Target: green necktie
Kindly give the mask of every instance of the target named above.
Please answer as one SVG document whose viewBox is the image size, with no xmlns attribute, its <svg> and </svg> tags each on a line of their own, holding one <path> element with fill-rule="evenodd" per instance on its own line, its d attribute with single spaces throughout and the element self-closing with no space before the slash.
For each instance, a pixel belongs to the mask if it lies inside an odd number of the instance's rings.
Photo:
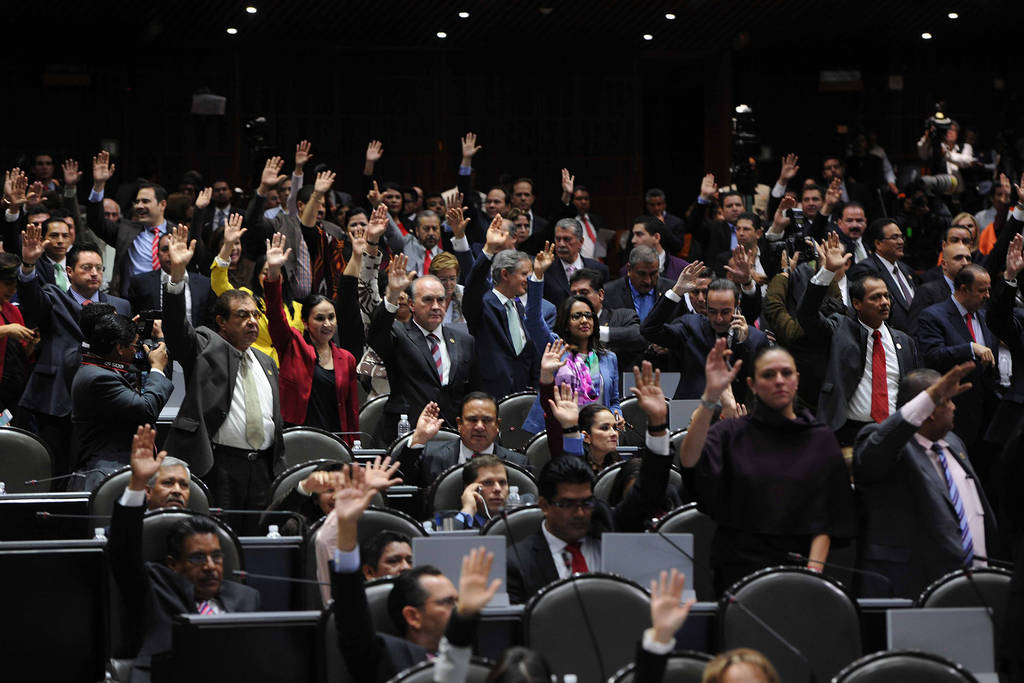
<svg viewBox="0 0 1024 683">
<path fill-rule="evenodd" d="M 505 307 L 508 315 L 509 329 L 514 348 L 516 355 L 519 355 L 523 349 L 524 343 L 520 318 L 514 300 L 510 299 L 506 301 Z"/>
<path fill-rule="evenodd" d="M 255 373 L 250 365 L 249 355 L 246 353 L 242 355 L 240 369 L 245 397 L 244 401 L 245 411 L 245 431 L 246 441 L 252 449 L 259 450 L 264 440 L 262 411 L 260 404 Z"/>
<path fill-rule="evenodd" d="M 65 267 L 57 263 L 54 263 L 55 282 L 65 292 L 69 290 L 70 283 L 67 277 Z"/>
</svg>

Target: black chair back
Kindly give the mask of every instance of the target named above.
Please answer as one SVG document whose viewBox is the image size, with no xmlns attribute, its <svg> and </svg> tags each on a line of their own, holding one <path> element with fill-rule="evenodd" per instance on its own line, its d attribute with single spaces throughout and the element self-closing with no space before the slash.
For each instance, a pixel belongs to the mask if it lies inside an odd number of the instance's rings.
<svg viewBox="0 0 1024 683">
<path fill-rule="evenodd" d="M 52 476 L 52 457 L 46 444 L 36 435 L 20 428 L 8 426 L 0 429 L 0 482 L 4 482 L 6 493 L 45 493 L 51 491 L 51 485 L 56 483 L 58 490 L 64 490 L 65 480 L 56 482 L 42 481 L 37 484 L 31 485 L 24 483 L 33 480 L 42 480 Z"/>
<path fill-rule="evenodd" d="M 338 634 L 332 607 L 329 605 L 322 610 L 319 622 L 319 647 L 320 655 L 319 659 L 318 683 L 355 683 L 345 664 L 339 648 Z"/>
<path fill-rule="evenodd" d="M 593 487 L 593 495 L 597 498 L 609 504 L 615 504 L 610 500 L 611 494 L 616 478 L 626 461 L 620 461 L 607 466 L 597 473 L 594 480 Z M 682 476 L 679 470 L 673 465 L 669 473 L 669 485 L 675 487 L 677 491 L 683 491 L 682 484 L 683 486 Z"/>
<path fill-rule="evenodd" d="M 525 446 L 524 451 L 529 465 L 538 473 L 551 458 L 550 451 L 547 444 L 547 436 L 546 431 L 541 431 L 530 439 Z"/>
<path fill-rule="evenodd" d="M 693 586 L 699 600 L 704 601 L 715 601 L 713 572 L 710 567 L 711 545 L 717 526 L 711 518 L 698 510 L 696 503 L 689 503 L 670 512 L 659 521 L 655 529 L 663 533 L 691 533 L 694 538 L 694 545 Z"/>
<path fill-rule="evenodd" d="M 332 433 L 317 428 L 304 426 L 296 426 L 285 429 L 283 433 L 286 466 L 290 467 L 316 460 L 336 460 L 344 463 L 353 462 L 353 456 L 348 444 Z"/>
<path fill-rule="evenodd" d="M 636 642 L 643 630 L 650 626 L 650 603 L 648 594 L 636 583 L 611 574 L 591 573 L 575 575 L 548 585 L 531 598 L 524 609 L 522 620 L 525 645 L 541 653 L 556 675 L 577 674 L 579 681 L 604 681 L 634 659 Z"/>
<path fill-rule="evenodd" d="M 393 586 L 394 577 L 383 577 L 367 582 L 364 586 L 368 607 L 374 627 L 377 632 L 384 633 L 397 637 L 402 637 L 388 613 L 387 602 Z"/>
<path fill-rule="evenodd" d="M 626 430 L 620 435 L 619 444 L 623 446 L 643 446 L 646 438 L 647 418 L 635 396 L 629 395 L 627 391 L 627 397 L 620 400 L 620 407 L 623 417 L 627 424 Z M 627 374 L 623 376 L 627 379 L 631 376 Z"/>
<path fill-rule="evenodd" d="M 870 654 L 857 660 L 846 667 L 832 679 L 832 683 L 891 683 L 895 681 L 902 683 L 977 683 L 977 679 L 961 665 L 935 654 L 913 651 L 883 651 Z"/>
<path fill-rule="evenodd" d="M 383 415 L 385 406 L 390 394 L 382 394 L 371 399 L 364 404 L 360 410 L 359 415 L 359 430 L 365 433 L 361 439 L 362 445 L 368 447 L 372 446 L 382 448 L 387 445 L 383 443 L 379 444 L 375 443 L 377 427 Z"/>
<path fill-rule="evenodd" d="M 523 430 L 522 426 L 537 399 L 537 392 L 533 390 L 527 390 L 507 395 L 497 403 L 497 413 L 501 423 L 497 442 L 508 449 L 522 451 L 528 441 L 532 438 L 533 434 Z"/>
<path fill-rule="evenodd" d="M 755 572 L 731 586 L 720 602 L 718 620 L 722 651 L 739 647 L 750 647 L 763 653 L 775 666 L 783 681 L 829 680 L 844 667 L 862 655 L 859 612 L 857 604 L 839 582 L 806 569 L 793 567 L 776 567 Z"/>
<path fill-rule="evenodd" d="M 1005 621 L 1007 607 L 1010 603 L 1012 572 L 999 568 L 973 568 L 969 574 L 963 570 L 954 571 L 935 581 L 922 592 L 917 601 L 917 606 L 931 608 L 956 607 L 981 607 L 989 610 L 992 615 L 996 634 L 1000 632 Z"/>
<path fill-rule="evenodd" d="M 90 495 L 88 505 L 88 515 L 107 516 L 112 514 L 115 502 L 121 497 L 131 478 L 131 469 L 129 465 L 108 475 Z M 208 487 L 197 477 L 190 472 L 190 489 L 189 502 L 187 509 L 204 514 L 208 514 L 210 509 Z"/>
<path fill-rule="evenodd" d="M 481 535 L 503 535 L 506 539 L 506 545 L 511 545 L 540 531 L 540 526 L 544 519 L 544 514 L 538 505 L 529 505 L 514 509 L 503 516 L 497 516 L 490 520 L 481 530 Z"/>
<path fill-rule="evenodd" d="M 167 538 L 173 527 L 182 521 L 191 517 L 202 517 L 211 521 L 217 526 L 217 532 L 223 554 L 223 576 L 224 580 L 243 581 L 234 574 L 234 570 L 245 570 L 244 555 L 239 539 L 232 529 L 220 519 L 190 511 L 173 508 L 164 508 L 147 512 L 143 520 L 142 545 L 143 560 L 163 564 L 167 556 Z"/>
<path fill-rule="evenodd" d="M 385 530 L 389 530 L 404 534 L 410 537 L 425 536 L 427 535 L 421 524 L 409 515 L 398 510 L 387 508 L 382 508 L 371 505 L 363 514 L 359 521 L 358 540 L 360 544 L 371 538 L 379 532 Z"/>
<path fill-rule="evenodd" d="M 665 671 L 663 679 L 675 683 L 701 683 L 703 679 L 703 674 L 707 664 L 712 658 L 709 654 L 693 651 L 674 651 L 667 656 Z M 618 671 L 608 683 L 634 683 L 636 666 L 634 662 Z"/>
<path fill-rule="evenodd" d="M 443 472 L 429 487 L 425 496 L 426 511 L 429 518 L 438 510 L 461 509 L 461 498 L 464 488 L 462 481 L 462 471 L 468 463 L 455 464 Z M 533 476 L 522 466 L 509 462 L 504 462 L 508 480 L 509 486 L 518 486 L 520 495 L 530 493 L 536 498 L 538 494 L 537 482 Z"/>
<path fill-rule="evenodd" d="M 433 683 L 435 676 L 434 667 L 436 662 L 430 661 L 424 661 L 397 674 L 387 683 Z M 466 683 L 485 683 L 494 664 L 492 661 L 473 655 L 469 665 L 466 677 L 462 679 Z"/>
</svg>

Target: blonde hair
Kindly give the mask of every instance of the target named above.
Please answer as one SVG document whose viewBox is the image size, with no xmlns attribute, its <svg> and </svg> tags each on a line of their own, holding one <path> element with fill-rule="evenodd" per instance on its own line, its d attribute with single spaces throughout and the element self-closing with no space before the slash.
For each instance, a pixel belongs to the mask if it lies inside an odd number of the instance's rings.
<svg viewBox="0 0 1024 683">
<path fill-rule="evenodd" d="M 972 248 L 977 246 L 980 235 L 980 232 L 987 226 L 979 226 L 977 221 L 973 215 L 967 212 L 961 212 L 954 217 L 950 224 L 952 226 L 958 224 L 961 220 L 965 218 L 969 219 L 974 226 L 972 233 Z"/>
<path fill-rule="evenodd" d="M 747 648 L 737 648 L 720 654 L 708 663 L 703 674 L 702 683 L 721 683 L 725 673 L 731 665 L 742 663 L 750 664 L 760 670 L 766 683 L 781 683 L 781 679 L 772 665 L 764 655 L 755 650 Z"/>
<path fill-rule="evenodd" d="M 457 274 L 460 270 L 457 258 L 451 253 L 443 251 L 432 258 L 429 273 L 436 276 L 439 271 L 451 268 L 455 269 Z"/>
</svg>

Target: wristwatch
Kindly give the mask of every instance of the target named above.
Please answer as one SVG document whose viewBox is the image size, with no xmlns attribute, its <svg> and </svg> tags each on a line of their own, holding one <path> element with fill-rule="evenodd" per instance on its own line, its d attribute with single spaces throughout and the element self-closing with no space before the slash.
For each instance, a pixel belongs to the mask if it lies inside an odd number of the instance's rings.
<svg viewBox="0 0 1024 683">
<path fill-rule="evenodd" d="M 713 402 L 702 398 L 700 400 L 700 405 L 705 408 L 709 410 L 714 411 L 722 407 L 721 401 L 717 401 Z"/>
</svg>

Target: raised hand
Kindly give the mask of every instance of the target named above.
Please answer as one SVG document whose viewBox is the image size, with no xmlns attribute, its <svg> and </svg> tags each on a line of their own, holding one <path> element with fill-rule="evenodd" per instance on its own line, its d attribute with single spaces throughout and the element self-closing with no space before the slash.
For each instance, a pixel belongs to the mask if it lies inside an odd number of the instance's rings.
<svg viewBox="0 0 1024 683">
<path fill-rule="evenodd" d="M 466 228 L 469 222 L 465 215 L 467 208 L 461 206 L 462 197 L 460 193 L 454 206 L 447 207 L 446 216 L 446 222 L 452 230 L 453 234 L 456 239 L 460 239 L 465 237 Z"/>
<path fill-rule="evenodd" d="M 635 386 L 631 387 L 630 391 L 638 400 L 638 404 L 648 418 L 648 425 L 660 425 L 667 422 L 667 405 L 664 394 L 660 385 L 660 370 L 654 370 L 652 364 L 645 360 L 640 367 L 633 367 Z"/>
<path fill-rule="evenodd" d="M 322 195 L 330 191 L 335 180 L 336 174 L 330 171 L 323 171 L 318 173 L 314 185 L 314 191 Z"/>
<path fill-rule="evenodd" d="M 574 182 L 575 176 L 571 174 L 568 169 L 564 168 L 561 171 L 561 184 L 563 195 L 572 196 L 575 184 Z"/>
<path fill-rule="evenodd" d="M 144 490 L 150 478 L 158 472 L 167 453 L 166 451 L 155 452 L 156 431 L 148 424 L 138 427 L 132 441 L 130 458 L 131 478 L 128 488 L 135 491 Z"/>
<path fill-rule="evenodd" d="M 261 176 L 258 192 L 261 196 L 265 196 L 268 191 L 287 178 L 280 173 L 284 162 L 280 156 L 273 156 L 266 161 Z"/>
<path fill-rule="evenodd" d="M 383 148 L 382 143 L 378 140 L 371 140 L 367 146 L 365 157 L 366 162 L 371 163 L 375 163 L 381 159 L 383 154 Z"/>
<path fill-rule="evenodd" d="M 286 250 L 285 246 L 287 239 L 283 233 L 275 232 L 270 239 L 266 240 L 266 262 L 268 269 L 266 279 L 270 281 L 276 281 L 279 279 L 282 267 L 286 263 L 292 252 L 290 248 Z"/>
<path fill-rule="evenodd" d="M 685 584 L 685 576 L 673 568 L 670 573 L 661 570 L 659 580 L 650 580 L 650 593 L 651 617 L 654 639 L 660 643 L 668 643 L 673 641 L 675 635 L 682 626 L 696 600 L 692 598 L 681 604 L 682 595 Z"/>
<path fill-rule="evenodd" d="M 359 518 L 368 507 L 377 493 L 377 489 L 367 484 L 364 470 L 356 464 L 349 464 L 344 466 L 342 470 L 334 473 L 335 503 L 334 514 L 339 524 L 339 548 L 344 550 L 348 548 L 342 548 L 342 529 L 354 529 Z"/>
<path fill-rule="evenodd" d="M 169 357 L 165 343 L 161 341 L 152 349 L 145 345 L 142 346 L 146 354 L 151 369 L 163 371 L 169 361 Z"/>
<path fill-rule="evenodd" d="M 4 191 L 4 198 L 11 208 L 22 206 L 26 200 L 26 192 L 28 183 L 26 174 L 17 167 L 9 171 L 5 172 Z"/>
<path fill-rule="evenodd" d="M 578 424 L 579 415 L 578 392 L 567 384 L 553 386 L 553 399 L 548 400 L 551 412 L 564 430 Z"/>
<path fill-rule="evenodd" d="M 700 197 L 706 200 L 714 199 L 718 193 L 718 187 L 715 181 L 715 176 L 709 172 L 702 179 L 700 190 Z"/>
<path fill-rule="evenodd" d="M 499 213 L 493 219 L 486 233 L 484 250 L 489 254 L 496 254 L 505 249 L 508 235 L 503 226 L 503 218 Z"/>
<path fill-rule="evenodd" d="M 294 159 L 295 175 L 301 175 L 305 164 L 315 156 L 310 151 L 311 146 L 309 140 L 301 140 L 296 146 Z"/>
<path fill-rule="evenodd" d="M 42 202 L 45 191 L 45 187 L 41 181 L 34 181 L 29 187 L 26 196 L 26 203 L 30 206 L 34 206 Z"/>
<path fill-rule="evenodd" d="M 429 402 L 424 408 L 417 421 L 413 436 L 409 445 L 424 445 L 435 437 L 442 427 L 443 421 L 440 416 L 440 412 L 439 407 L 436 402 Z"/>
<path fill-rule="evenodd" d="M 845 249 L 841 241 L 837 232 L 832 232 L 827 236 L 826 240 L 817 245 L 819 257 L 823 264 L 826 270 L 834 273 L 846 266 L 851 262 L 853 255 L 845 252 Z"/>
<path fill-rule="evenodd" d="M 212 187 L 205 187 L 197 193 L 195 204 L 195 208 L 202 210 L 209 206 L 212 198 Z"/>
<path fill-rule="evenodd" d="M 999 183 L 1001 188 L 1006 194 L 1008 198 L 1007 203 L 1009 203 L 1012 196 L 1012 186 L 1009 177 L 1004 173 L 1000 173 L 999 178 Z M 1020 198 L 1017 199 L 1020 201 Z"/>
<path fill-rule="evenodd" d="M 171 264 L 170 273 L 170 279 L 173 284 L 182 280 L 187 266 L 193 256 L 196 244 L 196 240 L 188 241 L 189 234 L 187 226 L 178 225 L 170 232 L 169 247 L 169 256 Z"/>
<path fill-rule="evenodd" d="M 30 224 L 22 234 L 22 252 L 21 257 L 24 269 L 31 270 L 35 265 L 40 256 L 44 253 L 46 247 L 50 244 L 50 240 L 44 240 L 42 236 L 42 226 L 37 224 Z"/>
<path fill-rule="evenodd" d="M 786 193 L 780 202 L 773 219 L 773 224 L 770 229 L 777 233 L 784 232 L 792 220 L 788 215 L 788 211 L 794 208 L 797 204 L 796 197 L 791 193 Z"/>
<path fill-rule="evenodd" d="M 952 368 L 930 386 L 926 390 L 936 405 L 941 405 L 946 401 L 972 388 L 971 382 L 961 383 L 961 380 L 973 371 L 975 367 L 974 362 L 968 361 L 957 365 Z"/>
<path fill-rule="evenodd" d="M 248 229 L 242 227 L 243 219 L 243 215 L 236 213 L 232 213 L 225 222 L 224 227 L 224 234 L 223 245 L 227 245 L 229 254 L 232 247 L 238 242 Z M 224 246 L 222 246 L 222 254 L 224 250 Z"/>
<path fill-rule="evenodd" d="M 416 272 L 407 270 L 408 257 L 404 254 L 398 254 L 393 256 L 389 264 L 388 273 L 387 299 L 393 304 L 397 304 L 399 295 L 406 290 L 416 277 Z"/>
<path fill-rule="evenodd" d="M 476 144 L 477 140 L 477 136 L 474 132 L 469 132 L 461 138 L 462 162 L 462 166 L 471 166 L 472 159 L 475 155 L 483 147 Z"/>
<path fill-rule="evenodd" d="M 77 160 L 67 159 L 62 165 L 64 181 L 64 185 L 67 187 L 73 187 L 77 185 L 82 175 Z"/>
<path fill-rule="evenodd" d="M 686 266 L 680 273 L 672 290 L 680 297 L 697 290 L 698 281 L 701 277 L 705 267 L 702 261 L 694 261 Z"/>
<path fill-rule="evenodd" d="M 102 150 L 92 159 L 94 189 L 97 191 L 102 191 L 107 181 L 111 178 L 115 171 L 115 164 L 110 162 L 110 155 L 108 151 Z"/>
<path fill-rule="evenodd" d="M 566 346 L 564 341 L 560 339 L 556 340 L 547 344 L 540 362 L 540 369 L 539 382 L 546 385 L 553 383 L 557 371 L 567 362 L 562 357 L 565 351 Z"/>
<path fill-rule="evenodd" d="M 396 460 L 392 462 L 390 456 L 385 457 L 382 462 L 380 456 L 376 456 L 371 463 L 367 463 L 364 467 L 364 474 L 366 485 L 371 487 L 379 491 L 383 491 L 391 487 L 402 483 L 402 478 L 393 477 L 400 465 L 400 461 Z"/>
<path fill-rule="evenodd" d="M 779 183 L 784 186 L 795 177 L 799 170 L 797 155 L 791 153 L 783 157 L 779 179 Z"/>
<path fill-rule="evenodd" d="M 827 210 L 822 213 L 828 214 L 835 205 L 841 201 L 841 190 L 839 178 L 833 178 L 828 187 L 825 194 L 825 207 Z"/>
<path fill-rule="evenodd" d="M 379 243 L 380 237 L 386 232 L 389 218 L 387 208 L 382 204 L 377 204 L 372 213 L 368 222 L 365 235 L 367 242 L 371 243 L 371 246 L 378 246 L 374 243 Z"/>
<path fill-rule="evenodd" d="M 336 477 L 333 472 L 323 471 L 314 471 L 301 482 L 302 489 L 311 494 L 319 494 L 329 490 L 334 486 Z"/>
<path fill-rule="evenodd" d="M 381 194 L 376 179 L 372 183 L 372 189 L 367 194 L 367 198 L 370 206 L 376 207 L 381 205 Z"/>
<path fill-rule="evenodd" d="M 488 583 L 489 576 L 495 557 L 482 546 L 471 550 L 469 554 L 463 557 L 458 589 L 458 600 L 456 608 L 461 616 L 471 616 L 479 614 L 496 593 L 501 583 L 501 579 L 496 578 Z"/>
<path fill-rule="evenodd" d="M 1024 247 L 1024 235 L 1018 233 L 1013 238 L 1008 248 L 1006 259 L 1006 266 L 1004 274 L 1004 278 L 1009 281 L 1016 279 L 1018 274 L 1024 267 L 1024 253 L 1021 252 Z"/>
<path fill-rule="evenodd" d="M 542 280 L 547 269 L 554 263 L 555 257 L 554 248 L 555 250 L 555 244 L 546 241 L 544 246 L 534 258 L 533 269 L 534 275 L 538 280 Z"/>
<path fill-rule="evenodd" d="M 741 245 L 737 245 L 729 262 L 731 265 L 725 265 L 724 267 L 730 279 L 742 286 L 748 285 L 751 280 L 754 269 L 754 255 L 752 251 L 748 251 Z"/>
<path fill-rule="evenodd" d="M 706 387 L 702 398 L 707 401 L 718 402 L 726 388 L 730 386 L 735 379 L 743 362 L 742 360 L 737 361 L 730 370 L 725 359 L 733 352 L 727 349 L 727 342 L 725 338 L 719 338 L 709 353 L 706 359 L 705 369 Z"/>
<path fill-rule="evenodd" d="M 1019 184 L 1014 185 L 1014 189 L 1016 190 L 1018 203 L 1024 202 L 1024 173 L 1022 173 L 1021 180 Z"/>
</svg>

